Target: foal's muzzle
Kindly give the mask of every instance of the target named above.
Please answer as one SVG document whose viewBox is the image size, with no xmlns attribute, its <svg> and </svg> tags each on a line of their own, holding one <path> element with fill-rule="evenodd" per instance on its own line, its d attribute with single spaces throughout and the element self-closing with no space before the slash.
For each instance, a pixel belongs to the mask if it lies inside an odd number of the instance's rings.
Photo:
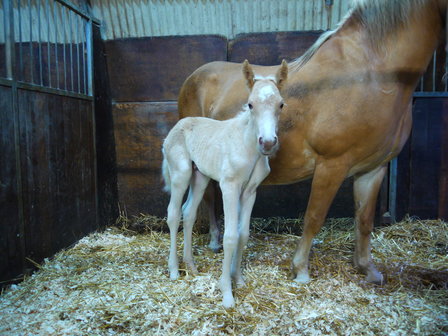
<svg viewBox="0 0 448 336">
<path fill-rule="evenodd" d="M 259 142 L 260 150 L 263 155 L 273 155 L 278 149 L 278 139 L 276 135 L 274 138 L 268 140 L 263 138 L 264 137 L 259 137 L 258 142 Z"/>
</svg>

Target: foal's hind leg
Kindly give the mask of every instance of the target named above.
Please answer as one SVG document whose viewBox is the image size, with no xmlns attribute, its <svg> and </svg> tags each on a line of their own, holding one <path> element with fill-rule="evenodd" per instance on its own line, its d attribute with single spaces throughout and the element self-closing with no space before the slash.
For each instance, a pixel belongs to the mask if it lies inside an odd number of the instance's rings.
<svg viewBox="0 0 448 336">
<path fill-rule="evenodd" d="M 346 176 L 348 169 L 338 160 L 327 161 L 322 159 L 316 166 L 309 200 L 304 219 L 304 227 L 302 236 L 298 243 L 296 250 L 294 254 L 291 266 L 292 275 L 298 283 L 305 283 L 310 280 L 308 266 L 309 254 L 313 238 L 319 231 L 326 217 L 327 213 L 336 193 Z"/>
<path fill-rule="evenodd" d="M 188 186 L 191 176 L 191 168 L 188 164 L 183 167 L 181 163 L 175 168 L 171 168 L 171 192 L 170 201 L 168 207 L 167 222 L 170 232 L 170 249 L 168 265 L 171 279 L 174 280 L 179 278 L 177 248 L 177 235 L 181 214 L 181 208 L 183 197 Z"/>
<path fill-rule="evenodd" d="M 210 179 L 198 171 L 196 169 L 193 174 L 190 185 L 189 194 L 186 202 L 183 207 L 184 242 L 184 254 L 183 259 L 185 263 L 190 269 L 194 273 L 198 272 L 194 263 L 192 252 L 192 229 L 196 219 L 197 211 L 199 205 L 203 196 Z"/>
<path fill-rule="evenodd" d="M 386 167 L 382 166 L 366 174 L 355 176 L 354 185 L 354 195 L 356 212 L 355 217 L 356 229 L 355 227 L 356 241 L 354 259 L 355 266 L 363 273 L 367 275 L 366 280 L 373 283 L 383 283 L 383 276 L 376 268 L 372 261 L 371 255 L 370 236 L 373 229 L 375 208 L 377 197 L 382 181 L 386 171 Z"/>
</svg>

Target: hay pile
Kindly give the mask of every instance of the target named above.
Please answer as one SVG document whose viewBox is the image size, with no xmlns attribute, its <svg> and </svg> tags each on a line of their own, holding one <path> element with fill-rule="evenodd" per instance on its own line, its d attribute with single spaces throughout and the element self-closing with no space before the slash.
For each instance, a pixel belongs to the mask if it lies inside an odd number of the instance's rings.
<svg viewBox="0 0 448 336">
<path fill-rule="evenodd" d="M 34 275 L 4 291 L 0 297 L 0 335 L 267 335 L 443 335 L 448 333 L 448 223 L 440 221 L 405 221 L 392 226 L 376 230 L 373 240 L 374 257 L 380 270 L 387 274 L 388 283 L 382 286 L 369 285 L 352 267 L 353 231 L 351 220 L 327 222 L 325 228 L 315 239 L 310 262 L 311 283 L 300 286 L 288 279 L 290 258 L 298 237 L 290 234 L 262 233 L 265 221 L 254 221 L 255 230 L 250 239 L 243 264 L 247 287 L 235 291 L 237 308 L 226 310 L 220 306 L 221 294 L 218 288 L 222 254 L 214 254 L 206 248 L 208 236 L 199 234 L 194 235 L 195 256 L 200 275 L 194 276 L 185 272 L 178 281 L 169 281 L 167 272 L 168 234 L 160 231 L 135 232 L 125 228 L 111 228 L 84 238 L 74 247 L 58 254 L 51 260 L 47 260 Z"/>
</svg>

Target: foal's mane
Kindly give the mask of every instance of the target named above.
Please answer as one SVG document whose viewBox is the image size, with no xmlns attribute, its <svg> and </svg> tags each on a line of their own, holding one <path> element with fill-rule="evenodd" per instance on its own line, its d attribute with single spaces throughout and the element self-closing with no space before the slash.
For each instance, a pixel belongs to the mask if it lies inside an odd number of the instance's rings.
<svg viewBox="0 0 448 336">
<path fill-rule="evenodd" d="M 324 32 L 312 46 L 300 57 L 289 64 L 291 71 L 297 71 L 306 64 L 321 46 L 333 35 L 341 29 L 348 20 L 355 20 L 361 24 L 366 30 L 372 46 L 375 50 L 379 50 L 384 37 L 409 22 L 412 14 L 420 9 L 431 0 L 352 0 L 352 7 L 344 18 L 340 21 L 335 29 Z"/>
</svg>

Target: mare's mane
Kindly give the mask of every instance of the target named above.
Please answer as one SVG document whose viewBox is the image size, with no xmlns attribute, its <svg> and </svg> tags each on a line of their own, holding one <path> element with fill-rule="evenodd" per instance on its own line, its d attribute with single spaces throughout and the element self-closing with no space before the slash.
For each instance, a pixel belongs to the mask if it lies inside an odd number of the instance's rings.
<svg viewBox="0 0 448 336">
<path fill-rule="evenodd" d="M 379 50 L 382 43 L 387 35 L 399 28 L 407 24 L 414 13 L 420 9 L 431 0 L 352 0 L 352 7 L 344 18 L 340 21 L 335 29 L 324 32 L 312 46 L 300 57 L 289 64 L 290 71 L 297 71 L 306 64 L 321 46 L 333 35 L 341 29 L 348 20 L 355 20 L 361 24 L 366 30 L 372 46 L 375 50 Z"/>
</svg>

